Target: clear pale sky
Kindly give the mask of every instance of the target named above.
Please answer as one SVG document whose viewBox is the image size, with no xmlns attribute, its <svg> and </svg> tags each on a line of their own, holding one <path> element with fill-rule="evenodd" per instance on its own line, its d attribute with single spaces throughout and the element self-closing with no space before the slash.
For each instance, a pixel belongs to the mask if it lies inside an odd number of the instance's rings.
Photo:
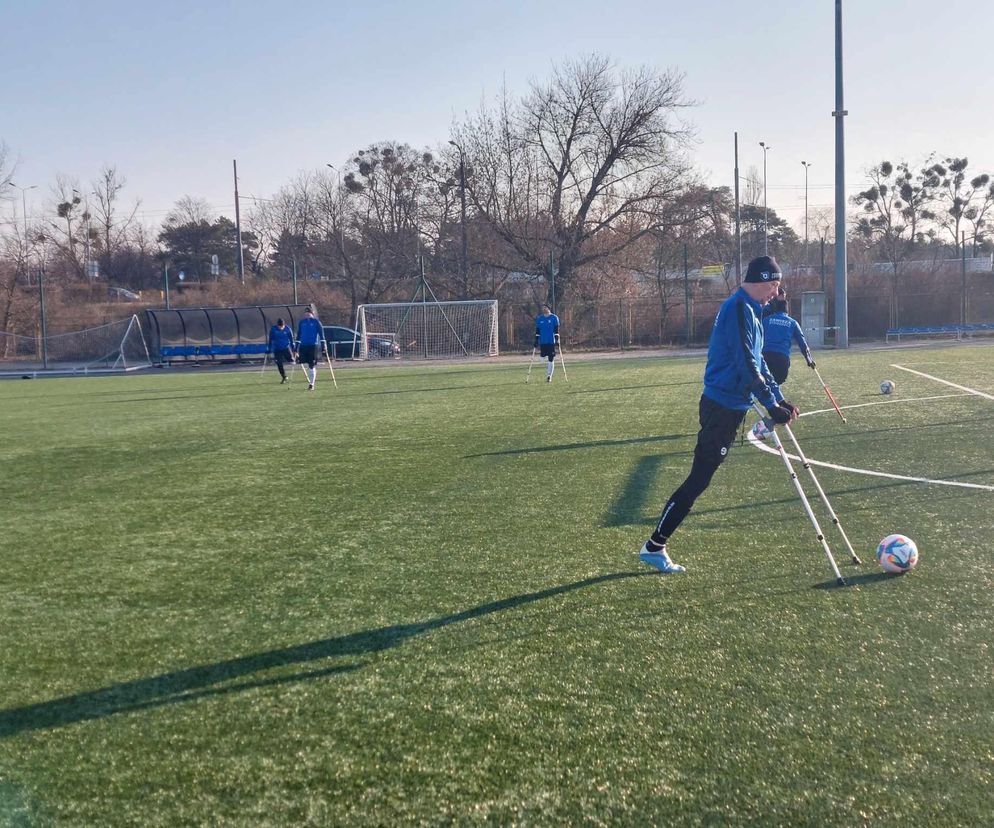
<svg viewBox="0 0 994 828">
<path fill-rule="evenodd" d="M 420 147 L 445 144 L 452 122 L 506 85 L 514 96 L 525 93 L 529 80 L 548 78 L 552 64 L 590 52 L 604 53 L 624 67 L 646 64 L 685 72 L 685 94 L 700 103 L 686 114 L 698 131 L 694 160 L 712 185 L 733 185 L 733 132 L 739 131 L 741 174 L 764 163 L 759 141 L 768 142 L 768 203 L 803 232 L 804 170 L 800 160 L 810 161 L 809 206 L 832 207 L 834 172 L 834 0 L 533 0 L 529 2 L 234 0 L 151 2 L 147 0 L 0 0 L 4 23 L 4 101 L 0 132 L 17 162 L 16 184 L 41 186 L 27 193 L 29 215 L 43 210 L 57 172 L 78 177 L 86 186 L 108 162 L 127 177 L 126 202 L 141 197 L 143 220 L 156 225 L 180 196 L 204 197 L 220 213 L 233 215 L 232 158 L 238 158 L 241 193 L 265 198 L 300 171 L 343 163 L 358 149 L 388 138 Z M 865 168 L 884 159 L 918 161 L 929 153 L 967 155 L 973 171 L 994 171 L 994 4 L 974 0 L 843 0 L 848 189 L 861 186 Z"/>
</svg>

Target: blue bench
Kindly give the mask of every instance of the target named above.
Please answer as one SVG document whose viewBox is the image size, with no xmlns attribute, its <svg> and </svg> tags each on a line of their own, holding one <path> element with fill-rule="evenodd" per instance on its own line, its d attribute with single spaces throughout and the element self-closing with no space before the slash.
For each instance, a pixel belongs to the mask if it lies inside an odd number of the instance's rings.
<svg viewBox="0 0 994 828">
<path fill-rule="evenodd" d="M 268 346 L 263 343 L 249 343 L 242 344 L 167 346 L 160 347 L 160 355 L 164 359 L 213 358 L 217 357 L 234 356 L 264 355 L 268 350 Z"/>
<path fill-rule="evenodd" d="M 994 332 L 994 323 L 977 323 L 979 324 L 959 325 L 912 326 L 887 329 L 886 338 L 888 342 L 894 336 L 899 342 L 902 336 L 953 336 L 960 338 L 978 333 L 987 333 Z"/>
</svg>

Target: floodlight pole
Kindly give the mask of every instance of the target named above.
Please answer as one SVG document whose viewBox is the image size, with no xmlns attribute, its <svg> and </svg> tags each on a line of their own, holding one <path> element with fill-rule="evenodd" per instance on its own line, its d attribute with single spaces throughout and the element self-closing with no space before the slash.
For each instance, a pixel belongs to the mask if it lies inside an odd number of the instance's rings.
<svg viewBox="0 0 994 828">
<path fill-rule="evenodd" d="M 840 348 L 848 348 L 848 324 L 846 218 L 844 139 L 844 117 L 849 113 L 844 109 L 843 82 L 842 18 L 842 0 L 835 0 L 835 50 L 836 90 L 835 109 L 832 113 L 836 126 L 836 142 L 835 233 L 835 322 L 837 330 L 836 346 Z"/>
<path fill-rule="evenodd" d="M 292 259 L 292 270 L 293 292 L 293 301 L 295 305 L 298 304 L 298 294 L 297 271 L 297 266 L 295 258 L 294 256 Z"/>
</svg>

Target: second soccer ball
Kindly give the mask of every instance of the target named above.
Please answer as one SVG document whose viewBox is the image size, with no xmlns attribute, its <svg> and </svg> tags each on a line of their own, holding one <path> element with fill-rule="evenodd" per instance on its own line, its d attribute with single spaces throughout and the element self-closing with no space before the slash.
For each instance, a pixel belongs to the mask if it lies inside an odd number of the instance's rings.
<svg viewBox="0 0 994 828">
<path fill-rule="evenodd" d="M 886 380 L 880 383 L 880 390 L 881 394 L 888 395 L 892 393 L 896 388 L 894 381 Z"/>
</svg>

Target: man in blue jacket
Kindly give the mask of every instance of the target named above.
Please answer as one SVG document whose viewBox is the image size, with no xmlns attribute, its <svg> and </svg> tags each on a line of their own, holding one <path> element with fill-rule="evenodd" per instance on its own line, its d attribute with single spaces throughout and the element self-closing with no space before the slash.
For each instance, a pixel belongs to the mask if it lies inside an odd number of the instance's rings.
<svg viewBox="0 0 994 828">
<path fill-rule="evenodd" d="M 281 378 L 281 384 L 286 383 L 287 379 L 283 363 L 293 361 L 293 333 L 289 326 L 285 325 L 283 318 L 278 318 L 276 324 L 272 326 L 269 333 L 268 348 L 273 357 Z"/>
<path fill-rule="evenodd" d="M 304 370 L 308 380 L 308 390 L 313 390 L 316 382 L 316 366 L 320 344 L 323 340 L 322 326 L 312 310 L 308 307 L 303 318 L 299 321 L 297 333 L 298 347 L 298 361 L 305 366 Z"/>
<path fill-rule="evenodd" d="M 754 398 L 764 406 L 775 424 L 789 423 L 797 417 L 798 409 L 783 397 L 762 356 L 763 346 L 762 308 L 776 295 L 782 276 L 779 266 L 771 256 L 761 256 L 750 262 L 743 283 L 722 305 L 718 312 L 710 339 L 703 392 L 699 405 L 700 428 L 690 474 L 667 502 L 655 529 L 640 551 L 640 560 L 666 574 L 682 572 L 686 569 L 672 560 L 667 553 L 666 544 L 672 534 L 688 514 L 697 498 L 706 490 L 714 474 L 730 450 L 739 427 Z"/>
<path fill-rule="evenodd" d="M 778 297 L 770 302 L 763 312 L 764 345 L 763 356 L 776 382 L 781 385 L 786 381 L 790 366 L 790 357 L 793 341 L 796 341 L 809 367 L 813 369 L 817 366 L 798 322 L 788 315 L 786 296 L 781 289 Z"/>
<path fill-rule="evenodd" d="M 534 347 L 540 349 L 540 356 L 547 359 L 547 382 L 551 382 L 555 367 L 556 347 L 559 340 L 559 319 L 557 315 L 553 314 L 549 305 L 543 303 L 540 314 L 536 319 L 536 327 Z"/>
</svg>

